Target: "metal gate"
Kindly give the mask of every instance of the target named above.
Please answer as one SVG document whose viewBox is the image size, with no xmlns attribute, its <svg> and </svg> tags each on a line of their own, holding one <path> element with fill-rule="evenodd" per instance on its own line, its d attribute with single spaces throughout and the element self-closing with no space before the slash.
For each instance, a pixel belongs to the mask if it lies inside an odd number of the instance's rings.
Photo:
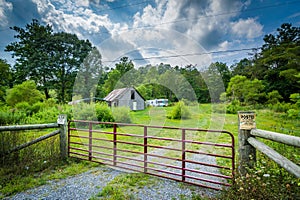
<svg viewBox="0 0 300 200">
<path fill-rule="evenodd" d="M 70 157 L 74 157 L 128 170 L 137 172 L 141 172 L 159 177 L 166 178 L 212 189 L 219 190 L 227 186 L 231 186 L 233 180 L 235 163 L 234 136 L 229 132 L 221 130 L 208 130 L 193 128 L 184 128 L 161 126 L 152 126 L 133 124 L 116 123 L 76 120 L 71 120 L 68 125 L 68 153 Z"/>
</svg>

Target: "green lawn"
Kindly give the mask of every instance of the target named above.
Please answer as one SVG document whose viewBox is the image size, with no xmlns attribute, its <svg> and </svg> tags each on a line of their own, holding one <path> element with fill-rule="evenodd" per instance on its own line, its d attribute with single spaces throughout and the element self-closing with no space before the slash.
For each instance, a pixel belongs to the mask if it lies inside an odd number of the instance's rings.
<svg viewBox="0 0 300 200">
<path fill-rule="evenodd" d="M 210 129 L 226 130 L 232 133 L 235 138 L 236 156 L 237 154 L 238 118 L 237 114 L 223 114 L 212 112 L 214 105 L 208 104 L 201 104 L 198 106 L 190 106 L 189 109 L 192 115 L 191 119 L 181 120 L 176 120 L 167 118 L 173 107 L 150 108 L 140 111 L 130 112 L 131 119 L 133 124 L 180 127 Z M 256 120 L 257 128 L 262 129 L 300 136 L 300 121 L 287 119 L 283 114 L 273 112 L 266 110 L 256 110 L 257 117 Z M 46 180 L 58 177 L 52 173 L 42 172 L 43 176 L 40 180 L 32 177 L 38 172 L 29 173 L 28 176 L 21 173 L 14 178 L 8 176 L 7 169 L 0 169 L 1 181 L 0 193 L 4 195 L 12 194 L 37 185 L 44 184 Z M 230 143 L 230 139 L 226 134 L 199 132 L 193 132 L 187 131 L 187 139 L 210 142 L 223 143 Z M 288 146 L 266 141 L 266 143 L 270 145 L 284 155 L 298 164 L 300 164 L 300 154 L 299 149 L 287 147 Z M 176 130 L 152 129 L 150 127 L 147 134 L 162 137 L 181 138 L 181 132 Z M 143 127 L 127 127 L 123 126 L 118 128 L 118 132 L 135 134 L 139 135 L 143 135 Z M 174 142 L 148 139 L 148 144 L 164 146 L 179 146 Z M 134 138 L 126 136 L 118 136 L 118 140 L 129 141 L 143 144 L 143 138 Z M 120 148 L 135 151 L 143 151 L 143 147 L 123 144 L 118 144 Z M 223 154 L 230 154 L 229 150 L 222 148 L 212 148 L 207 151 Z M 112 143 L 103 141 L 95 140 L 92 144 L 100 146 L 112 147 Z M 105 135 L 97 133 L 92 134 L 103 139 L 111 140 L 113 135 Z M 229 160 L 217 159 L 218 163 L 225 166 L 230 166 Z M 88 139 L 72 138 L 71 141 L 82 143 L 87 143 Z M 78 131 L 73 131 L 73 135 L 79 135 L 88 136 L 88 132 Z M 195 150 L 203 149 L 198 145 L 187 145 L 187 148 Z M 111 132 L 113 128 L 101 128 L 95 125 L 94 129 Z M 96 148 L 93 150 L 111 154 L 113 150 L 104 150 L 100 148 Z M 171 152 L 165 154 L 171 157 L 178 157 L 181 153 Z M 69 166 L 63 165 L 64 169 L 72 171 L 77 164 Z M 264 163 L 269 163 L 268 159 L 260 155 L 258 158 Z M 119 155 L 132 157 L 134 155 L 124 152 Z M 83 164 L 83 172 L 92 166 Z M 36 137 L 40 136 L 41 132 L 36 132 L 30 137 Z M 88 146 L 76 145 L 72 146 L 79 147 L 88 150 Z M 29 180 L 32 184 L 27 187 L 25 183 Z M 51 146 L 53 146 L 53 141 L 51 140 Z M 43 166 L 45 161 L 41 160 Z M 75 151 L 78 152 L 85 153 L 87 152 Z M 150 148 L 149 151 L 154 150 Z"/>
</svg>

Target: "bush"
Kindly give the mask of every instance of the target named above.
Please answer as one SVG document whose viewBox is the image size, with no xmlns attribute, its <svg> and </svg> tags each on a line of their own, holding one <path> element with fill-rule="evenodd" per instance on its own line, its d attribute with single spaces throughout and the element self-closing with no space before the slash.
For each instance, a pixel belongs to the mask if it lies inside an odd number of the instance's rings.
<svg viewBox="0 0 300 200">
<path fill-rule="evenodd" d="M 21 84 L 17 85 L 16 85 L 11 89 L 7 90 L 7 94 L 6 99 L 7 104 L 11 106 L 15 106 L 18 103 L 23 102 L 27 102 L 31 105 L 44 99 L 44 95 L 38 90 L 37 91 L 37 87 L 34 81 L 26 81 Z"/>
<path fill-rule="evenodd" d="M 15 107 L 18 111 L 26 113 L 27 117 L 28 116 L 31 114 L 31 107 L 28 102 L 19 102 L 21 103 L 17 103 L 15 106 Z"/>
<path fill-rule="evenodd" d="M 73 110 L 74 118 L 80 120 L 96 121 L 97 119 L 96 111 L 94 102 L 90 104 L 86 103 L 79 103 L 73 106 Z"/>
<path fill-rule="evenodd" d="M 287 112 L 289 118 L 294 119 L 300 119 L 300 110 L 293 109 L 289 109 Z"/>
<path fill-rule="evenodd" d="M 105 122 L 114 122 L 114 120 L 111 110 L 106 103 L 96 103 L 96 116 L 98 121 Z"/>
<path fill-rule="evenodd" d="M 277 103 L 273 105 L 269 105 L 270 109 L 276 112 L 285 112 L 285 113 L 290 109 L 292 109 L 292 105 L 289 103 L 278 103 L 280 102 Z"/>
<path fill-rule="evenodd" d="M 242 109 L 240 105 L 240 101 L 238 100 L 233 100 L 226 108 L 226 112 L 230 114 L 235 114 L 240 110 Z"/>
<path fill-rule="evenodd" d="M 124 123 L 131 123 L 131 119 L 129 113 L 130 113 L 130 109 L 127 107 L 117 107 L 113 108 L 113 113 L 112 111 L 114 119 L 115 122 Z"/>
<path fill-rule="evenodd" d="M 187 107 L 186 107 L 184 102 L 182 101 L 178 101 L 180 102 L 176 103 L 169 116 L 168 117 L 168 118 L 173 119 L 187 119 L 191 118 L 191 114 Z"/>
<path fill-rule="evenodd" d="M 35 103 L 35 104 L 31 106 L 30 111 L 31 109 L 31 113 L 36 113 L 40 111 L 41 109 L 45 107 L 45 103 L 39 102 Z"/>
<path fill-rule="evenodd" d="M 73 118 L 72 107 L 69 105 L 58 105 L 50 106 L 47 101 L 43 103 L 37 103 L 36 107 L 40 107 L 39 111 L 35 113 L 33 111 L 33 114 L 29 117 L 27 117 L 27 123 L 33 124 L 40 123 L 38 124 L 48 123 L 52 123 L 56 122 L 59 115 L 60 114 L 66 114 L 68 118 L 68 120 L 72 120 Z M 33 108 L 35 106 L 34 104 Z"/>
<path fill-rule="evenodd" d="M 3 126 L 8 125 L 21 124 L 25 122 L 26 118 L 26 113 L 21 111 L 14 110 L 4 106 L 0 110 L 0 125 Z"/>
</svg>

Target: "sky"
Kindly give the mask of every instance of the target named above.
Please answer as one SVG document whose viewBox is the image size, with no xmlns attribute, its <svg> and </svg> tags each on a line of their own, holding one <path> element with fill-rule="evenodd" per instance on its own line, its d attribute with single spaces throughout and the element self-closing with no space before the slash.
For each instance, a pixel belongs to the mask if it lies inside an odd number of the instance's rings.
<svg viewBox="0 0 300 200">
<path fill-rule="evenodd" d="M 253 48 L 261 47 L 263 43 L 263 37 L 267 34 L 276 34 L 276 30 L 283 23 L 290 23 L 294 26 L 300 26 L 300 0 L 176 0 L 0 0 L 0 58 L 5 59 L 10 63 L 15 63 L 10 52 L 4 52 L 5 46 L 17 40 L 13 36 L 17 33 L 8 28 L 16 25 L 23 28 L 34 19 L 38 19 L 42 25 L 50 24 L 55 32 L 62 31 L 75 34 L 81 39 L 88 39 L 98 48 L 102 56 L 103 65 L 112 67 L 123 56 L 129 57 L 137 67 L 149 64 L 155 65 L 163 63 L 181 67 L 191 64 L 200 68 L 206 67 L 213 62 L 223 62 L 230 66 L 244 58 L 249 58 Z"/>
</svg>

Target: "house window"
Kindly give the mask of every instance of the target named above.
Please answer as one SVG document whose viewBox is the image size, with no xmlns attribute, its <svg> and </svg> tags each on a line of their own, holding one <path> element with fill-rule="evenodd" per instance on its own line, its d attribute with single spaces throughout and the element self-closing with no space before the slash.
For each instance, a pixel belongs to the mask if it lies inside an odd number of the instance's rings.
<svg viewBox="0 0 300 200">
<path fill-rule="evenodd" d="M 131 100 L 134 100 L 135 98 L 135 91 L 133 89 L 131 92 Z"/>
</svg>

